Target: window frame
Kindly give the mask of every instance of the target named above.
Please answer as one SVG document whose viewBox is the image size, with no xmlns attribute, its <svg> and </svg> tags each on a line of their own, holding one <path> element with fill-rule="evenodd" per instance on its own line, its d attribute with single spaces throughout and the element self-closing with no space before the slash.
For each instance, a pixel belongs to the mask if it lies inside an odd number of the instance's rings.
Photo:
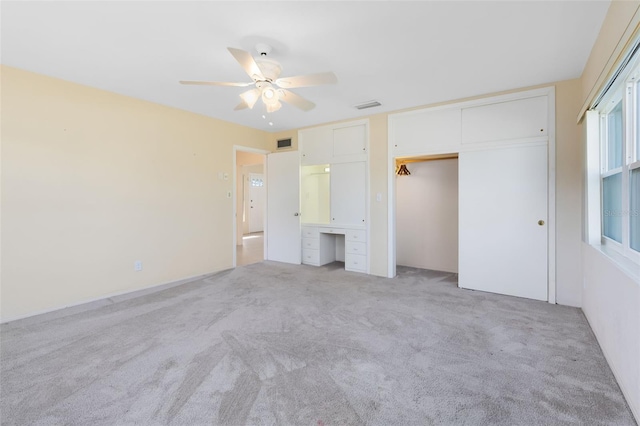
<svg viewBox="0 0 640 426">
<path fill-rule="evenodd" d="M 603 99 L 598 109 L 600 120 L 599 144 L 600 154 L 600 172 L 599 176 L 600 184 L 600 241 L 602 245 L 607 247 L 636 263 L 640 265 L 640 252 L 631 248 L 631 217 L 635 212 L 631 212 L 631 199 L 630 184 L 632 171 L 640 168 L 640 146 L 637 141 L 640 135 L 640 61 L 636 59 L 620 83 L 612 87 Z M 621 191 L 622 197 L 620 214 L 622 218 L 621 227 L 621 241 L 619 242 L 603 234 L 605 217 L 604 210 L 604 179 L 621 172 Z M 609 169 L 609 116 L 620 102 L 622 107 L 622 166 Z"/>
</svg>

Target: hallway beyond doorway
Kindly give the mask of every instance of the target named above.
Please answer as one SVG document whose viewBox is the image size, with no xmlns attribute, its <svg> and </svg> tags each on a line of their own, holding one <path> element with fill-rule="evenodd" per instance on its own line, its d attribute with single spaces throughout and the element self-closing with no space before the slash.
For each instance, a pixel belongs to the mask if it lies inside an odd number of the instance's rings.
<svg viewBox="0 0 640 426">
<path fill-rule="evenodd" d="M 242 238 L 242 245 L 238 245 L 236 249 L 236 265 L 241 266 L 260 262 L 264 260 L 264 232 L 257 232 L 255 233 L 245 234 Z"/>
</svg>

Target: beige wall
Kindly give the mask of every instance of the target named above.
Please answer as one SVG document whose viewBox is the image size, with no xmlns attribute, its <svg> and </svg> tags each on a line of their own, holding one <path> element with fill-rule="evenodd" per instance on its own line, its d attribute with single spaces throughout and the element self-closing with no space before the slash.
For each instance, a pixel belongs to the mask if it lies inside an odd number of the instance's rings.
<svg viewBox="0 0 640 426">
<path fill-rule="evenodd" d="M 582 295 L 580 243 L 582 234 L 582 182 L 581 161 L 583 157 L 582 152 L 582 128 L 576 124 L 576 119 L 580 106 L 580 80 L 575 79 L 556 83 L 556 243 L 556 299 L 559 304 L 580 307 L 582 302 Z"/>
<path fill-rule="evenodd" d="M 634 276 L 627 273 L 597 245 L 592 246 L 585 242 L 582 246 L 582 254 L 583 310 L 628 403 L 635 415 L 636 421 L 640 422 L 640 283 L 637 278 L 640 274 L 640 269 Z M 640 1 L 613 1 L 610 7 L 581 79 L 581 103 L 589 105 L 617 65 L 616 61 L 639 33 L 640 12 Z M 581 123 L 582 147 L 586 146 L 586 119 Z M 581 175 L 586 174 L 586 165 L 583 159 L 581 163 Z M 583 215 L 588 216 L 584 210 Z"/>
<path fill-rule="evenodd" d="M 3 66 L 1 70 L 2 96 L 1 147 L 2 223 L 1 318 L 6 320 L 70 305 L 116 293 L 130 291 L 232 267 L 232 200 L 226 193 L 232 191 L 233 179 L 218 180 L 218 171 L 233 176 L 233 144 L 268 150 L 270 141 L 266 133 L 199 115 Z M 135 260 L 143 261 L 143 271 L 134 272 Z"/>
</svg>

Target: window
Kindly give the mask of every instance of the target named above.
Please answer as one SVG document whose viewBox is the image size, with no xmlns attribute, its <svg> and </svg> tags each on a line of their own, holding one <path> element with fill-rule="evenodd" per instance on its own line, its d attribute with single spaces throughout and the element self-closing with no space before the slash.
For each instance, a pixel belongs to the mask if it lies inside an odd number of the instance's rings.
<svg viewBox="0 0 640 426">
<path fill-rule="evenodd" d="M 264 182 L 262 178 L 258 178 L 252 177 L 251 180 L 251 186 L 256 187 L 262 187 L 264 186 Z"/>
<path fill-rule="evenodd" d="M 632 260 L 640 261 L 640 67 L 637 61 L 635 65 L 628 67 L 631 71 L 622 73 L 605 95 L 597 109 L 600 115 L 600 135 L 601 153 L 600 164 L 601 210 L 601 227 L 602 243 L 613 248 Z"/>
</svg>

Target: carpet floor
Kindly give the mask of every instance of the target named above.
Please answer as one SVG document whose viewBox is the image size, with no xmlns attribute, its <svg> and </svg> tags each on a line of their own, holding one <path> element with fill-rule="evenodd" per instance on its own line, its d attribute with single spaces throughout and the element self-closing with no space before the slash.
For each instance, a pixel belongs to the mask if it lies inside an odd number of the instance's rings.
<svg viewBox="0 0 640 426">
<path fill-rule="evenodd" d="M 137 297 L 116 298 L 84 312 L 64 311 L 9 323 L 1 327 L 0 420 L 3 425 L 48 424 L 83 425 L 338 425 L 632 425 L 636 424 L 581 310 L 524 299 L 458 289 L 454 274 L 398 267 L 398 278 L 387 279 L 346 272 L 337 264 L 315 267 L 263 262 L 212 275 L 203 279 Z"/>
</svg>

